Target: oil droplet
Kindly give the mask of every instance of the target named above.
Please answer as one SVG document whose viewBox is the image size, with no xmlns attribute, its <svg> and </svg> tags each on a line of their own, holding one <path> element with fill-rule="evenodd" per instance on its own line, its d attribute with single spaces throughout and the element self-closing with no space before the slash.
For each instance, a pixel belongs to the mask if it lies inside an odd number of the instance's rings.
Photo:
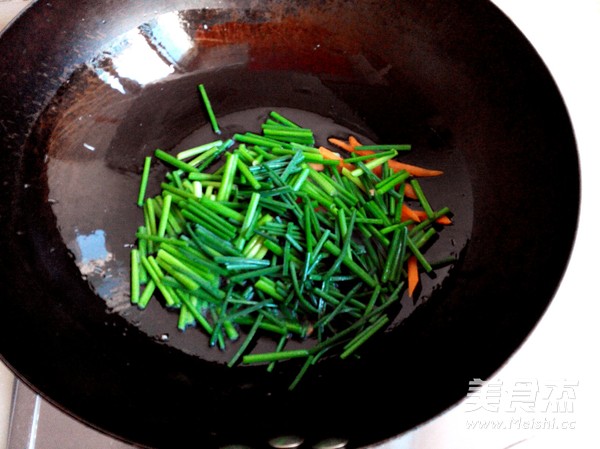
<svg viewBox="0 0 600 449">
<path fill-rule="evenodd" d="M 348 445 L 348 440 L 340 438 L 329 438 L 324 440 L 323 440 L 318 443 L 313 447 L 316 449 L 341 449 Z"/>
<path fill-rule="evenodd" d="M 287 435 L 278 437 L 269 440 L 269 445 L 274 448 L 279 449 L 293 449 L 301 446 L 304 441 L 304 438 L 294 435 Z"/>
</svg>

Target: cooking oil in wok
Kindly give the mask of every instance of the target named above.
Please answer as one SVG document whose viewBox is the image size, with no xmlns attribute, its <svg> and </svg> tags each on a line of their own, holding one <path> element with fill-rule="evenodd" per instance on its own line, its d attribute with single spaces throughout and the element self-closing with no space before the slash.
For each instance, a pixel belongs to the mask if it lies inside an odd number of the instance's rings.
<svg viewBox="0 0 600 449">
<path fill-rule="evenodd" d="M 466 245 L 471 225 L 471 193 L 468 175 L 460 151 L 440 137 L 440 131 L 427 122 L 428 107 L 416 110 L 414 120 L 391 128 L 389 118 L 381 117 L 377 104 L 385 109 L 388 95 L 384 87 L 369 87 L 369 103 L 361 110 L 357 85 L 325 81 L 314 75 L 295 72 L 274 72 L 252 73 L 240 68 L 221 69 L 215 72 L 172 74 L 160 81 L 134 85 L 122 79 L 119 89 L 113 80 L 93 66 L 77 71 L 40 119 L 47 150 L 48 197 L 64 242 L 74 256 L 74 261 L 100 301 L 105 301 L 107 313 L 118 313 L 134 326 L 161 344 L 167 344 L 203 358 L 225 362 L 232 354 L 208 349 L 207 339 L 202 332 L 191 329 L 185 332 L 177 331 L 177 314 L 171 313 L 154 299 L 143 313 L 129 303 L 129 253 L 135 242 L 135 231 L 144 222 L 141 210 L 135 205 L 144 157 L 152 154 L 157 148 L 174 153 L 220 138 L 224 139 L 248 131 L 257 133 L 270 111 L 275 110 L 303 126 L 314 130 L 317 144 L 327 145 L 327 137 L 334 136 L 345 138 L 352 134 L 365 144 L 393 142 L 411 143 L 415 149 L 406 156 L 408 162 L 443 170 L 447 173 L 433 182 L 425 179 L 421 183 L 436 207 L 448 206 L 454 213 L 454 225 L 444 230 L 427 255 L 435 260 L 459 255 Z M 423 276 L 421 291 L 416 302 L 405 298 L 394 325 L 398 324 L 440 288 L 452 264 L 438 269 L 432 277 Z M 196 88 L 199 83 L 206 83 L 223 135 L 216 136 L 208 124 Z M 152 167 L 148 190 L 148 196 L 157 194 L 167 169 L 156 160 Z M 274 349 L 275 342 L 261 341 L 266 350 Z"/>
</svg>

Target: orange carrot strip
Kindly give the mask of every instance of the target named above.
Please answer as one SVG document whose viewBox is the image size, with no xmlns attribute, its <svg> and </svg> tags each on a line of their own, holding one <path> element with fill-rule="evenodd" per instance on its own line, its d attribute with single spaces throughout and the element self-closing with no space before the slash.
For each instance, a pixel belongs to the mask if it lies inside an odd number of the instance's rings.
<svg viewBox="0 0 600 449">
<path fill-rule="evenodd" d="M 425 211 L 419 210 L 413 210 L 413 212 L 418 218 L 419 216 L 420 221 L 426 219 L 427 219 L 427 215 Z"/>
<path fill-rule="evenodd" d="M 360 156 L 374 155 L 377 152 L 370 150 L 356 150 L 356 147 L 361 146 L 362 146 L 361 142 L 360 142 L 353 136 L 349 136 L 348 142 L 353 148 L 354 149 L 354 153 Z"/>
<path fill-rule="evenodd" d="M 443 216 L 439 218 L 435 221 L 439 224 L 446 225 L 450 225 L 452 224 L 452 220 L 448 217 L 447 216 Z"/>
<path fill-rule="evenodd" d="M 388 163 L 390 167 L 395 173 L 403 169 L 404 169 L 408 172 L 413 176 L 418 177 L 429 177 L 442 175 L 444 171 L 428 169 L 421 167 L 404 163 L 394 160 L 389 160 Z"/>
<path fill-rule="evenodd" d="M 388 162 L 391 169 L 395 172 L 405 169 L 408 172 L 413 176 L 418 177 L 430 177 L 442 175 L 443 171 L 425 168 L 400 162 L 395 160 L 389 160 Z M 329 138 L 328 141 L 333 144 L 346 151 L 360 155 L 370 155 L 376 153 L 369 150 L 356 151 L 355 146 L 360 146 L 360 142 L 353 136 L 349 136 L 349 143 L 337 138 Z M 381 174 L 381 167 L 375 167 L 372 172 L 378 176 Z"/>
<path fill-rule="evenodd" d="M 312 168 L 317 171 L 323 171 L 325 168 L 324 164 L 316 163 L 309 163 L 308 165 Z"/>
<path fill-rule="evenodd" d="M 407 182 L 404 186 L 404 194 L 407 198 L 415 200 L 418 199 L 415 192 L 414 191 L 413 187 L 408 183 Z"/>
<path fill-rule="evenodd" d="M 448 225 L 452 224 L 452 222 L 450 218 L 446 216 L 443 216 L 436 219 L 437 224 Z M 427 215 L 425 211 L 417 210 L 412 210 L 412 211 L 420 220 L 421 221 L 427 219 Z"/>
<path fill-rule="evenodd" d="M 353 147 L 362 146 L 362 144 L 358 141 L 356 137 L 352 135 L 350 135 L 348 139 L 348 143 Z"/>
<path fill-rule="evenodd" d="M 421 222 L 421 219 L 418 214 L 417 211 L 411 209 L 410 207 L 403 203 L 402 205 L 401 216 L 401 220 L 404 221 L 408 220 L 412 220 L 416 222 Z"/>
<path fill-rule="evenodd" d="M 419 282 L 419 277 L 417 261 L 416 257 L 413 255 L 408 258 L 407 263 L 407 273 L 408 289 L 408 293 L 409 297 L 413 297 L 414 290 L 415 290 Z"/>
<path fill-rule="evenodd" d="M 337 167 L 340 173 L 344 167 L 351 171 L 355 169 L 354 165 L 349 163 L 344 163 L 344 158 L 337 153 L 328 149 L 322 146 L 318 148 L 320 153 L 325 159 L 338 160 L 341 162 Z"/>
<path fill-rule="evenodd" d="M 321 146 L 318 148 L 320 153 L 324 158 L 332 160 L 343 160 L 342 156 L 335 152 L 325 147 Z"/>
<path fill-rule="evenodd" d="M 348 152 L 354 152 L 354 148 L 346 142 L 342 140 L 335 138 L 330 137 L 328 140 L 331 144 L 335 145 L 344 150 Z"/>
<path fill-rule="evenodd" d="M 417 177 L 430 177 L 442 175 L 444 171 L 428 169 L 418 166 L 403 163 L 392 159 L 387 162 L 394 173 L 404 169 L 412 176 Z M 377 166 L 372 171 L 376 176 L 381 176 L 382 170 L 382 166 Z M 358 154 L 362 152 L 356 151 L 354 153 Z"/>
<path fill-rule="evenodd" d="M 356 147 L 361 146 L 362 146 L 361 142 L 358 141 L 353 135 L 349 136 L 348 142 L 353 149 L 353 152 L 360 156 L 372 155 L 377 153 L 375 151 L 367 150 L 356 150 Z"/>
</svg>

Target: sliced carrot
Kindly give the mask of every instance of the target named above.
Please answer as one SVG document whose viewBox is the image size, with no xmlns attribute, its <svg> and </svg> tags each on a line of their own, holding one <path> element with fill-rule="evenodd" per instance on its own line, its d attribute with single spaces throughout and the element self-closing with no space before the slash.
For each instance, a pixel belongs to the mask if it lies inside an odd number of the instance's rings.
<svg viewBox="0 0 600 449">
<path fill-rule="evenodd" d="M 443 171 L 439 170 L 430 169 L 400 162 L 392 159 L 388 161 L 390 167 L 395 173 L 403 169 L 405 170 L 413 176 L 418 177 L 428 177 L 439 176 L 443 174 Z M 359 151 L 356 150 L 354 145 L 337 138 L 329 138 L 328 141 L 333 144 L 346 151 L 360 155 L 367 155 L 374 154 L 374 152 L 369 150 Z M 373 173 L 380 177 L 381 171 L 381 166 L 373 168 Z M 359 143 L 352 135 L 350 137 L 348 142 Z"/>
<path fill-rule="evenodd" d="M 353 147 L 361 146 L 361 144 L 354 135 L 350 135 L 348 139 L 348 143 Z"/>
<path fill-rule="evenodd" d="M 412 298 L 415 290 L 419 282 L 419 277 L 417 261 L 416 257 L 413 255 L 408 258 L 407 263 L 407 271 L 408 291 L 408 295 Z"/>
<path fill-rule="evenodd" d="M 349 163 L 345 163 L 343 157 L 337 153 L 322 146 L 318 148 L 320 153 L 325 159 L 335 160 L 339 160 L 340 162 L 338 166 L 338 171 L 342 171 L 343 168 L 346 168 L 351 171 L 355 169 L 354 165 Z"/>
<path fill-rule="evenodd" d="M 421 219 L 418 214 L 417 211 L 411 209 L 410 207 L 403 203 L 402 205 L 401 216 L 401 220 L 403 221 L 412 220 L 416 222 L 421 222 Z"/>
<path fill-rule="evenodd" d="M 362 146 L 362 144 L 353 136 L 349 136 L 348 143 L 353 147 L 354 153 L 360 156 L 364 156 L 376 154 L 377 153 L 371 150 L 356 150 L 356 147 Z"/>
<path fill-rule="evenodd" d="M 427 219 L 427 215 L 425 211 L 419 210 L 412 210 L 412 211 L 419 219 L 419 221 L 421 221 L 425 219 Z"/>
<path fill-rule="evenodd" d="M 446 225 L 450 225 L 452 224 L 452 220 L 448 217 L 447 216 L 443 216 L 439 218 L 435 221 L 439 224 Z"/>
<path fill-rule="evenodd" d="M 342 156 L 339 154 L 325 147 L 321 146 L 318 148 L 320 153 L 324 158 L 332 160 L 343 160 Z"/>
<path fill-rule="evenodd" d="M 443 216 L 436 219 L 436 223 L 444 225 L 448 225 L 452 224 L 452 222 L 450 218 L 446 216 Z M 427 215 L 425 211 L 419 210 L 412 210 L 412 211 L 419 219 L 419 221 L 423 221 L 423 220 L 427 219 Z"/>
<path fill-rule="evenodd" d="M 343 161 L 343 157 L 341 156 L 337 153 L 328 149 L 328 148 L 321 146 L 320 145 L 319 150 L 320 154 L 322 155 L 324 159 L 331 160 L 335 160 L 340 161 L 338 165 L 337 164 L 337 169 L 340 173 L 346 164 Z"/>
<path fill-rule="evenodd" d="M 408 183 L 407 182 L 404 186 L 404 196 L 410 199 L 416 200 L 418 199 L 415 192 L 414 191 L 413 187 Z"/>
<path fill-rule="evenodd" d="M 324 164 L 316 163 L 309 163 L 308 165 L 314 169 L 314 170 L 319 171 L 323 171 L 325 168 Z"/>
<path fill-rule="evenodd" d="M 430 177 L 442 175 L 444 171 L 428 169 L 418 166 L 408 164 L 393 160 L 388 161 L 390 167 L 395 173 L 403 169 L 404 169 L 408 172 L 413 176 L 418 177 Z"/>
<path fill-rule="evenodd" d="M 354 148 L 346 142 L 340 139 L 335 138 L 331 137 L 332 138 L 328 138 L 328 140 L 331 144 L 335 145 L 344 150 L 348 152 L 354 152 Z"/>
</svg>

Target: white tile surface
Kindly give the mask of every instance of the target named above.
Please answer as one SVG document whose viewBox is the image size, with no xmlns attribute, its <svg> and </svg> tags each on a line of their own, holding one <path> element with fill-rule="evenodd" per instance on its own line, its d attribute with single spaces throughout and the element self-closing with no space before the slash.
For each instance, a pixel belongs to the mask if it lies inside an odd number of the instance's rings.
<svg viewBox="0 0 600 449">
<path fill-rule="evenodd" d="M 0 449 L 3 449 L 6 445 L 10 411 L 12 391 L 14 381 L 14 377 L 7 367 L 0 363 Z M 17 1 L 13 0 L 0 0 L 0 31 L 26 6 L 31 2 L 28 0 L 21 0 Z"/>
<path fill-rule="evenodd" d="M 0 0 L 0 30 L 2 30 L 21 10 L 31 3 L 31 0 Z"/>
<path fill-rule="evenodd" d="M 14 377 L 7 367 L 0 362 L 0 449 L 5 449 L 8 436 L 8 431 L 10 414 L 12 401 L 12 394 L 14 382 Z M 17 1 L 13 0 L 0 0 L 0 31 L 26 6 L 31 2 L 27 0 L 21 0 Z"/>
<path fill-rule="evenodd" d="M 0 362 L 0 449 L 5 448 L 8 436 L 9 421 L 12 401 L 11 400 L 14 382 L 14 377 L 7 367 Z"/>
<path fill-rule="evenodd" d="M 14 381 L 14 377 L 6 366 L 0 362 L 0 449 L 5 449 L 7 444 L 10 413 L 12 402 L 12 396 Z M 28 0 L 0 0 L 0 31 L 26 6 L 31 2 Z"/>
</svg>

